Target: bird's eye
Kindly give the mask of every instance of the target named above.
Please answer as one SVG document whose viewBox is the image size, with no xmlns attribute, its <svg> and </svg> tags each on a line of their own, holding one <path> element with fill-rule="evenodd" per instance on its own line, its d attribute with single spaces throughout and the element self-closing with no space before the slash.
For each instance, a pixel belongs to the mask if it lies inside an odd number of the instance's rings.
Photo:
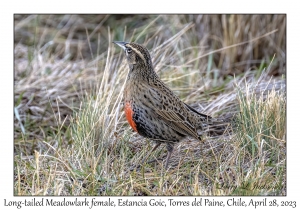
<svg viewBox="0 0 300 210">
<path fill-rule="evenodd" d="M 128 48 L 126 50 L 127 53 L 131 53 L 132 51 L 132 49 Z"/>
</svg>

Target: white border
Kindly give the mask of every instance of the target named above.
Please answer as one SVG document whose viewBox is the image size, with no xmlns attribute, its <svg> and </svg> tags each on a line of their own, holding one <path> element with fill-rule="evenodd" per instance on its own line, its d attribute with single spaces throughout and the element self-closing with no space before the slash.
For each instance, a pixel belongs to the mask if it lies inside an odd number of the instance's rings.
<svg viewBox="0 0 300 210">
<path fill-rule="evenodd" d="M 300 172 L 299 168 L 300 140 L 299 135 L 300 113 L 300 98 L 299 89 L 300 72 L 298 63 L 300 54 L 299 51 L 299 13 L 296 4 L 286 1 L 281 3 L 269 0 L 261 1 L 254 0 L 250 1 L 224 1 L 220 0 L 216 1 L 159 1 L 155 0 L 147 1 L 58 1 L 58 0 L 46 1 L 19 0 L 5 3 L 1 3 L 1 46 L 1 80 L 0 84 L 1 98 L 1 118 L 0 122 L 1 136 L 1 145 L 0 149 L 1 159 L 1 175 L 0 206 L 4 206 L 4 199 L 17 200 L 24 200 L 24 197 L 13 197 L 13 90 L 13 13 L 122 13 L 168 13 L 166 14 L 189 13 L 287 13 L 287 88 L 288 104 L 287 117 L 288 121 L 287 146 L 287 158 L 288 162 L 287 181 L 287 197 L 276 197 L 278 201 L 283 200 L 297 200 L 300 206 L 298 192 L 300 188 L 298 179 Z M 212 199 L 227 201 L 230 197 L 209 197 Z M 173 197 L 176 200 L 193 199 L 192 197 Z M 252 197 L 243 197 L 242 200 L 250 200 Z M 132 200 L 139 200 L 142 198 L 137 198 L 131 197 Z M 167 200 L 172 197 L 163 197 L 161 199 Z M 263 198 L 258 197 L 253 197 L 258 200 Z M 118 199 L 118 197 L 113 197 L 113 199 Z M 70 200 L 75 197 L 69 197 Z"/>
</svg>

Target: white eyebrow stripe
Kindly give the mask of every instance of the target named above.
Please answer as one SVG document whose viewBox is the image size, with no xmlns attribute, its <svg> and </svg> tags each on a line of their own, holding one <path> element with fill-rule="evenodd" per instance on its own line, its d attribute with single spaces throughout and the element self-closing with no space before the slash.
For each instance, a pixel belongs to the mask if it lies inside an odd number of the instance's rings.
<svg viewBox="0 0 300 210">
<path fill-rule="evenodd" d="M 130 46 L 133 51 L 138 54 L 143 61 L 144 61 L 145 65 L 147 65 L 146 59 L 145 58 L 140 51 L 129 44 L 126 45 Z"/>
</svg>

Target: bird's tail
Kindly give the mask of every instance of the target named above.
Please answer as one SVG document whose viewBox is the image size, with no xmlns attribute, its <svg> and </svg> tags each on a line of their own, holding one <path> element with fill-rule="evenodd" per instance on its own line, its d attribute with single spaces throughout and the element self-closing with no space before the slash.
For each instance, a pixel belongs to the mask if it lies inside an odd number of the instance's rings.
<svg viewBox="0 0 300 210">
<path fill-rule="evenodd" d="M 193 108 L 189 105 L 185 104 L 188 108 L 199 116 L 197 124 L 198 124 L 199 132 L 196 132 L 201 136 L 204 134 L 215 137 L 223 135 L 228 135 L 232 133 L 232 128 L 234 124 L 233 122 L 235 118 L 235 114 L 231 113 L 227 113 L 227 114 L 217 118 L 214 118 L 205 114 L 199 112 Z"/>
<path fill-rule="evenodd" d="M 201 132 L 202 134 L 202 132 L 209 136 L 214 137 L 225 135 L 230 135 L 232 132 L 234 123 L 233 122 L 234 118 L 234 114 L 229 114 L 216 118 L 211 118 L 207 120 L 207 123 L 203 122 Z"/>
</svg>

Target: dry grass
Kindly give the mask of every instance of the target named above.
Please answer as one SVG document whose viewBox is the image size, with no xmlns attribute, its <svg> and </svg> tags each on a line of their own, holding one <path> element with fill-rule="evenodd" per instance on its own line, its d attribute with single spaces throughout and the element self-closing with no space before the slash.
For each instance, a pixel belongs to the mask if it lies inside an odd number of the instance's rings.
<svg viewBox="0 0 300 210">
<path fill-rule="evenodd" d="M 15 22 L 15 152 L 14 164 L 15 172 L 14 195 L 286 195 L 286 156 L 285 137 L 286 133 L 285 60 L 285 15 L 94 15 L 15 15 Z M 214 116 L 221 116 L 237 113 L 235 134 L 214 139 L 206 137 L 206 143 L 202 144 L 192 139 L 187 139 L 176 145 L 171 161 L 169 170 L 164 171 L 162 160 L 152 164 L 145 164 L 140 171 L 130 171 L 128 167 L 139 163 L 151 146 L 151 142 L 132 132 L 125 120 L 123 114 L 122 93 L 128 69 L 123 53 L 111 45 L 114 40 L 124 40 L 142 43 L 150 49 L 155 67 L 159 75 L 180 98 L 201 111 Z M 166 154 L 165 148 L 161 147 L 151 157 L 165 158 Z"/>
</svg>

